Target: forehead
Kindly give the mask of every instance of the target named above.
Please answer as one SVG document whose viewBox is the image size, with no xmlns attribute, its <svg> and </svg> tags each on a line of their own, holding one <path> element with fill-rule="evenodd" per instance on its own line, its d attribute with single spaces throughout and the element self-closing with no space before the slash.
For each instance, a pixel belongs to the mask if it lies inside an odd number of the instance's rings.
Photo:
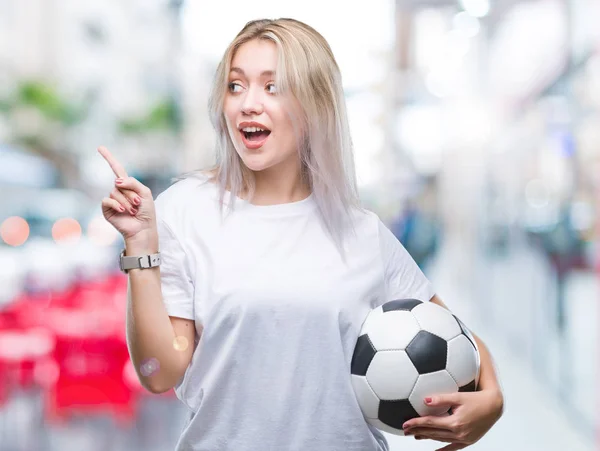
<svg viewBox="0 0 600 451">
<path fill-rule="evenodd" d="M 275 72 L 277 64 L 278 51 L 276 45 L 272 41 L 263 39 L 255 39 L 241 45 L 236 51 L 231 62 L 231 68 L 241 68 L 247 77 L 257 77 L 266 71 L 270 71 Z"/>
</svg>

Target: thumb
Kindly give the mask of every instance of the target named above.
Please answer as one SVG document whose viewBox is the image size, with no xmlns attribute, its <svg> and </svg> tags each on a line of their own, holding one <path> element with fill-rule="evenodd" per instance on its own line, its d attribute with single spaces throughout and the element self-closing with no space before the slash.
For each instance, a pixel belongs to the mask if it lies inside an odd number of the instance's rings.
<svg viewBox="0 0 600 451">
<path fill-rule="evenodd" d="M 461 403 L 462 394 L 458 392 L 454 392 L 456 393 L 441 394 L 425 398 L 425 403 L 427 406 L 434 407 L 448 406 L 448 407 L 457 405 Z"/>
</svg>

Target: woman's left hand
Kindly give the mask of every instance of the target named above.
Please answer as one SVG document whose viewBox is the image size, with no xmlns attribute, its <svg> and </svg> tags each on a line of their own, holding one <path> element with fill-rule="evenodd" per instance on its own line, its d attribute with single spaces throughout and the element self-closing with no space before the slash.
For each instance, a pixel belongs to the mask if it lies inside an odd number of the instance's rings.
<svg viewBox="0 0 600 451">
<path fill-rule="evenodd" d="M 451 443 L 436 451 L 450 451 L 461 450 L 476 442 L 488 432 L 501 416 L 503 411 L 503 396 L 498 390 L 483 390 L 476 392 L 461 392 L 439 395 L 424 399 L 425 403 L 432 407 L 447 407 L 451 410 L 452 414 L 448 416 L 426 416 L 412 419 L 404 423 L 403 428 L 406 435 L 413 435 L 417 439 L 429 439 Z"/>
</svg>

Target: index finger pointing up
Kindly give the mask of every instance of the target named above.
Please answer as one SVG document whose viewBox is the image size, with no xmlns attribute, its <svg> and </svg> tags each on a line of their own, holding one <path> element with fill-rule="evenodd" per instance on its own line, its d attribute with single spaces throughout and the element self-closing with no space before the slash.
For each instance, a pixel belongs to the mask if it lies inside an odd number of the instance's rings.
<svg viewBox="0 0 600 451">
<path fill-rule="evenodd" d="M 112 155 L 105 147 L 102 146 L 98 148 L 98 151 L 102 156 L 108 163 L 116 176 L 120 178 L 125 178 L 129 176 L 123 167 Z"/>
</svg>

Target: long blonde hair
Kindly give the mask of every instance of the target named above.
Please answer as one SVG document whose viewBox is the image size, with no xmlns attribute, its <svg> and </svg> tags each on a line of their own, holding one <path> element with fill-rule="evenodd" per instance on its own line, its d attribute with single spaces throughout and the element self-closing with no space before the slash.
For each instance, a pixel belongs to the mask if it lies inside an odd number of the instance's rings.
<svg viewBox="0 0 600 451">
<path fill-rule="evenodd" d="M 216 165 L 210 171 L 213 180 L 219 187 L 221 206 L 227 189 L 234 195 L 228 204 L 233 210 L 236 196 L 245 191 L 247 195 L 247 200 L 251 201 L 255 191 L 254 175 L 244 164 L 235 149 L 229 133 L 224 113 L 224 105 L 231 62 L 237 49 L 246 42 L 256 39 L 269 40 L 276 44 L 278 51 L 278 61 L 276 71 L 276 82 L 278 93 L 294 96 L 303 110 L 297 120 L 297 129 L 306 131 L 298 140 L 298 150 L 301 163 L 303 179 L 311 189 L 325 228 L 342 254 L 344 237 L 347 231 L 354 231 L 352 209 L 362 210 L 359 199 L 352 146 L 340 71 L 330 47 L 324 37 L 311 27 L 294 19 L 283 18 L 275 20 L 264 19 L 248 22 L 227 48 L 216 72 L 209 102 L 209 114 L 216 133 Z"/>
</svg>

